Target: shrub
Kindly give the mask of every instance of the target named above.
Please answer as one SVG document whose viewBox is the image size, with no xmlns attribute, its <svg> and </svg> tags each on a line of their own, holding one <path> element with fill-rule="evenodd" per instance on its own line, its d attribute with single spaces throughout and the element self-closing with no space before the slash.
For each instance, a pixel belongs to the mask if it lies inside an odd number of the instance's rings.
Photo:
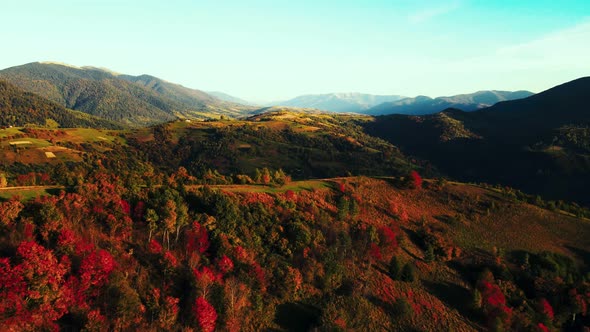
<svg viewBox="0 0 590 332">
<path fill-rule="evenodd" d="M 415 281 L 415 269 L 413 264 L 409 263 L 405 264 L 401 272 L 401 280 L 407 282 L 411 282 Z"/>
</svg>

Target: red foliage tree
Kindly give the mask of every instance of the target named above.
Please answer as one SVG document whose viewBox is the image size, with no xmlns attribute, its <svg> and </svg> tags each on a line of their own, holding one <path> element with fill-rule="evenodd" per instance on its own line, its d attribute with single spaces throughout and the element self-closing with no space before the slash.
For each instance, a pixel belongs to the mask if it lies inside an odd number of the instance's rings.
<svg viewBox="0 0 590 332">
<path fill-rule="evenodd" d="M 380 240 L 380 244 L 384 254 L 390 254 L 394 252 L 398 248 L 397 233 L 391 228 L 393 227 L 384 226 L 379 229 Z"/>
<path fill-rule="evenodd" d="M 505 326 L 509 325 L 512 318 L 512 309 L 507 306 L 505 296 L 497 285 L 487 280 L 479 280 L 478 288 L 482 296 L 482 308 L 487 317 L 489 322 L 492 323 L 499 317 Z"/>
<path fill-rule="evenodd" d="M 397 237 L 396 233 L 392 230 L 392 228 L 385 226 L 384 226 L 380 228 L 380 230 L 382 241 L 386 243 L 386 245 L 395 246 L 397 246 Z"/>
<path fill-rule="evenodd" d="M 333 322 L 335 326 L 342 330 L 346 330 L 347 325 L 345 319 L 340 316 L 338 316 Z"/>
<path fill-rule="evenodd" d="M 568 293 L 571 303 L 573 306 L 575 311 L 573 312 L 579 313 L 585 316 L 588 312 L 588 303 L 590 303 L 590 294 L 586 294 L 586 298 L 585 300 L 583 294 L 579 294 L 577 289 L 573 288 L 575 289 L 571 289 Z"/>
<path fill-rule="evenodd" d="M 94 251 L 87 255 L 82 261 L 80 267 L 80 290 L 84 292 L 87 291 L 89 295 L 94 296 L 98 294 L 100 287 L 106 284 L 111 273 L 115 268 L 115 261 L 109 252 L 102 250 Z"/>
<path fill-rule="evenodd" d="M 123 199 L 121 199 L 119 203 L 122 211 L 124 214 L 129 215 L 131 214 L 131 208 L 130 203 Z"/>
<path fill-rule="evenodd" d="M 293 201 L 295 198 L 296 197 L 295 192 L 291 190 L 287 190 L 285 193 L 285 199 L 289 201 Z"/>
<path fill-rule="evenodd" d="M 49 174 L 45 173 L 40 173 L 39 176 L 39 180 L 40 184 L 44 185 L 48 185 L 52 182 L 51 181 Z"/>
<path fill-rule="evenodd" d="M 193 310 L 200 328 L 204 332 L 211 332 L 215 330 L 216 322 L 217 318 L 217 314 L 214 308 L 203 296 L 197 298 L 193 307 Z"/>
<path fill-rule="evenodd" d="M 58 245 L 62 252 L 70 253 L 74 251 L 75 245 L 79 240 L 76 235 L 73 231 L 67 228 L 62 228 L 59 234 L 58 239 Z"/>
<path fill-rule="evenodd" d="M 241 246 L 236 246 L 234 250 L 234 256 L 236 260 L 240 262 L 247 263 L 250 259 L 249 255 L 245 248 L 244 248 Z"/>
<path fill-rule="evenodd" d="M 301 273 L 298 269 L 290 267 L 287 267 L 287 272 L 285 278 L 285 283 L 289 288 L 290 291 L 295 294 L 302 289 L 303 279 Z"/>
<path fill-rule="evenodd" d="M 21 262 L 13 267 L 7 258 L 0 259 L 0 325 L 5 330 L 39 330 L 44 329 L 57 330 L 55 322 L 68 312 L 68 308 L 72 300 L 72 292 L 66 285 L 64 277 L 70 268 L 69 260 L 65 259 L 59 262 L 51 251 L 32 241 L 25 241 L 18 245 L 16 259 Z"/>
<path fill-rule="evenodd" d="M 379 246 L 374 243 L 371 243 L 369 249 L 369 255 L 373 261 L 380 261 L 382 258 L 381 250 L 380 250 Z"/>
<path fill-rule="evenodd" d="M 241 199 L 242 204 L 248 205 L 249 204 L 256 204 L 260 203 L 264 205 L 264 206 L 268 208 L 272 208 L 275 204 L 275 197 L 269 194 L 265 193 L 256 192 L 253 192 L 249 193 L 245 193 L 242 200 Z"/>
<path fill-rule="evenodd" d="M 208 293 L 210 288 L 215 282 L 218 278 L 212 270 L 209 267 L 205 266 L 199 270 L 195 269 L 193 271 L 198 289 L 201 291 L 201 296 L 206 297 Z"/>
<path fill-rule="evenodd" d="M 149 242 L 148 248 L 149 252 L 153 254 L 158 254 L 162 252 L 163 248 L 162 246 L 157 240 L 153 239 Z"/>
<path fill-rule="evenodd" d="M 549 302 L 544 298 L 542 298 L 539 302 L 539 309 L 541 313 L 544 317 L 550 321 L 553 321 L 554 317 L 554 312 L 553 308 Z"/>
<path fill-rule="evenodd" d="M 178 265 L 178 261 L 177 259 L 171 251 L 166 251 L 164 255 L 164 259 L 167 265 L 173 268 L 176 268 Z"/>
<path fill-rule="evenodd" d="M 202 254 L 206 252 L 210 245 L 208 233 L 205 227 L 196 221 L 194 221 L 191 229 L 187 233 L 187 249 L 189 253 L 196 252 Z"/>
<path fill-rule="evenodd" d="M 217 261 L 217 265 L 219 270 L 220 271 L 224 274 L 226 274 L 232 270 L 233 270 L 234 265 L 232 260 L 228 257 L 225 255 L 224 255 Z"/>
<path fill-rule="evenodd" d="M 107 318 L 103 315 L 101 314 L 99 309 L 95 309 L 88 312 L 87 317 L 87 322 L 84 328 L 85 328 L 86 331 L 104 331 L 107 324 Z"/>
<path fill-rule="evenodd" d="M 414 170 L 414 171 L 411 172 L 410 175 L 414 188 L 418 189 L 422 187 L 422 185 L 423 181 L 421 175 L 420 177 L 419 173 Z"/>
<path fill-rule="evenodd" d="M 262 183 L 266 185 L 270 184 L 271 180 L 271 175 L 266 173 L 262 175 Z"/>
<path fill-rule="evenodd" d="M 20 186 L 32 186 L 36 185 L 42 181 L 37 180 L 39 179 L 37 178 L 41 176 L 41 174 L 30 172 L 30 173 L 18 175 L 17 178 L 17 184 Z"/>
<path fill-rule="evenodd" d="M 547 327 L 542 323 L 538 323 L 538 325 L 536 327 L 536 331 L 539 332 L 550 332 L 549 328 Z"/>
</svg>

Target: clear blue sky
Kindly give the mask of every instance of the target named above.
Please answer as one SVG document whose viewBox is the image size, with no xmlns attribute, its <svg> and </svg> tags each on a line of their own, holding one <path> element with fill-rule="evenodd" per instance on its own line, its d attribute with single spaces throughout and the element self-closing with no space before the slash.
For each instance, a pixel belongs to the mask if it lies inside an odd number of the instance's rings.
<svg viewBox="0 0 590 332">
<path fill-rule="evenodd" d="M 221 91 L 250 100 L 280 100 L 307 93 L 360 92 L 379 94 L 425 95 L 436 96 L 471 92 L 483 89 L 526 89 L 538 92 L 557 84 L 590 74 L 590 1 L 500 0 L 439 0 L 292 1 L 274 0 L 270 1 L 128 0 L 21 0 L 3 2 L 0 12 L 0 34 L 3 46 L 0 52 L 0 69 L 35 61 L 57 61 L 80 66 L 89 65 L 108 68 L 126 74 L 151 74 L 192 88 Z"/>
</svg>

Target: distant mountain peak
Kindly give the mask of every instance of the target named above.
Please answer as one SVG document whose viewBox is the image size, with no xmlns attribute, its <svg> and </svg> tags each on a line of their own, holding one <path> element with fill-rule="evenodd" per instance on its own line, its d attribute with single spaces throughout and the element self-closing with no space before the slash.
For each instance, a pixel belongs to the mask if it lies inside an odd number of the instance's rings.
<svg viewBox="0 0 590 332">
<path fill-rule="evenodd" d="M 334 112 L 351 112 L 356 113 L 361 112 L 374 106 L 389 101 L 394 101 L 403 98 L 403 96 L 395 95 L 375 95 L 356 92 L 342 92 L 338 93 L 311 94 L 302 95 L 286 101 L 271 103 L 271 105 L 276 105 L 306 108 L 311 108 Z"/>
</svg>

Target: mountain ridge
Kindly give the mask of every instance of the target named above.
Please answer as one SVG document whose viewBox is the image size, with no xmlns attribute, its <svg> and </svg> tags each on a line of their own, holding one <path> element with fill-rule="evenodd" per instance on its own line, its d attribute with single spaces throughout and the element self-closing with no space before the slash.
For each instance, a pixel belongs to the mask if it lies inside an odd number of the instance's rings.
<svg viewBox="0 0 590 332">
<path fill-rule="evenodd" d="M 487 108 L 471 112 L 450 109 L 434 114 L 415 116 L 395 114 L 375 117 L 375 121 L 363 124 L 369 134 L 385 139 L 397 146 L 405 153 L 429 161 L 447 175 L 461 180 L 503 184 L 556 199 L 570 199 L 585 204 L 590 203 L 585 193 L 590 183 L 590 150 L 584 148 L 590 144 L 584 133 L 590 122 L 586 96 L 590 94 L 590 77 L 584 77 L 563 84 L 523 99 L 501 102 Z"/>
<path fill-rule="evenodd" d="M 219 101 L 199 90 L 190 89 L 149 75 L 134 76 L 121 74 L 116 74 L 101 68 L 68 66 L 64 65 L 35 62 L 0 70 L 0 77 L 26 91 L 31 92 L 58 103 L 66 107 L 114 121 L 118 121 L 127 125 L 138 126 L 167 122 L 179 118 L 206 118 L 224 115 L 235 116 L 247 111 L 248 107 Z"/>
<path fill-rule="evenodd" d="M 421 95 L 413 98 L 406 98 L 395 101 L 383 103 L 375 106 L 362 113 L 366 114 L 373 115 L 401 114 L 412 115 L 422 115 L 436 113 L 448 108 L 458 108 L 468 112 L 491 106 L 499 102 L 510 100 L 525 98 L 534 94 L 525 90 L 513 91 L 491 90 L 481 90 L 473 93 L 462 94 L 451 96 L 444 96 L 433 98 Z"/>
<path fill-rule="evenodd" d="M 207 94 L 216 98 L 223 101 L 240 104 L 242 105 L 253 106 L 258 106 L 258 104 L 253 102 L 251 102 L 235 96 L 219 91 L 206 91 Z"/>
<path fill-rule="evenodd" d="M 349 92 L 347 93 L 337 93 L 315 94 L 302 95 L 285 101 L 271 103 L 267 106 L 288 106 L 304 108 L 311 108 L 320 109 L 333 112 L 350 112 L 357 113 L 384 102 L 394 100 L 398 100 L 404 97 L 397 95 L 377 95 L 354 92 Z"/>
</svg>

